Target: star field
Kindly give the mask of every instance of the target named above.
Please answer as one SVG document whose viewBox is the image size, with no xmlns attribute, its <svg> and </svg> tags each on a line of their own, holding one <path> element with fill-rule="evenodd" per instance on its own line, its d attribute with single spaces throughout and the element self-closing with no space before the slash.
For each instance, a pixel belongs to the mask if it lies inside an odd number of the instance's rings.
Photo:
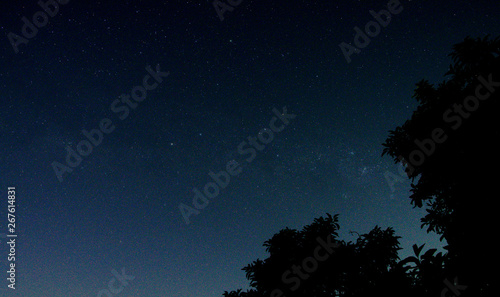
<svg viewBox="0 0 500 297">
<path fill-rule="evenodd" d="M 387 9 L 387 1 L 260 1 L 244 0 L 231 11 L 226 11 L 221 21 L 212 1 L 69 1 L 58 6 L 58 12 L 26 43 L 19 44 L 17 54 L 8 37 L 9 32 L 22 36 L 23 17 L 30 19 L 40 8 L 36 1 L 5 3 L 0 14 L 0 28 L 4 34 L 0 44 L 0 192 L 15 185 L 18 205 L 16 212 L 18 240 L 16 290 L 8 289 L 5 277 L 0 288 L 0 296 L 97 296 L 122 269 L 134 276 L 117 296 L 221 296 L 223 292 L 248 287 L 242 267 L 266 254 L 261 244 L 284 227 L 301 228 L 327 212 L 340 214 L 340 238 L 354 240 L 348 231 L 367 232 L 376 225 L 394 228 L 402 243 L 401 259 L 411 253 L 411 245 L 427 243 L 426 247 L 442 248 L 445 242 L 419 228 L 424 209 L 412 209 L 409 198 L 410 180 L 397 183 L 393 192 L 383 174 L 399 170 L 388 157 L 381 158 L 382 144 L 389 131 L 410 117 L 417 103 L 411 98 L 415 83 L 422 79 L 440 83 L 451 61 L 448 55 L 453 45 L 468 36 L 499 35 L 498 4 L 491 1 L 399 1 L 403 9 L 348 63 L 338 44 L 345 42 L 354 45 L 354 26 L 362 27 L 373 18 L 368 11 Z M 209 174 L 224 171 L 232 159 L 242 168 L 202 210 L 193 207 L 193 190 L 214 181 Z M 82 131 L 101 130 L 102 119 L 110 119 L 107 128 L 114 126 L 113 132 L 102 132 L 101 142 L 74 167 L 67 165 L 68 147 L 78 153 L 79 142 L 88 139 Z M 294 116 L 266 145 L 259 139 L 274 128 L 270 121 L 285 109 Z M 7 233 L 7 194 L 0 196 L 1 234 Z M 134 87 L 145 87 L 157 83 L 139 103 Z M 180 204 L 197 209 L 187 225 Z M 59 178 L 52 165 L 55 161 L 71 169 Z M 1 263 L 8 269 L 6 244 L 0 250 Z M 246 162 L 250 154 L 241 150 L 254 148 L 256 157 Z M 250 144 L 249 137 L 257 139 L 263 148 Z M 159 82 L 154 73 L 169 72 Z"/>
</svg>

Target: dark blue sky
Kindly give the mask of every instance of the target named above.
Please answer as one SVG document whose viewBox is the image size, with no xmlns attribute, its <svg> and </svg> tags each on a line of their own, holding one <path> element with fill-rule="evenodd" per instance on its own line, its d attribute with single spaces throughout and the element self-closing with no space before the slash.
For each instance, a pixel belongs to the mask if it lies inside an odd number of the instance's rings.
<svg viewBox="0 0 500 297">
<path fill-rule="evenodd" d="M 409 118 L 417 103 L 411 98 L 415 83 L 424 78 L 438 84 L 449 66 L 451 47 L 468 36 L 500 35 L 500 4 L 495 1 L 400 1 L 401 10 L 359 53 L 351 55 L 348 64 L 339 46 L 343 42 L 354 45 L 355 26 L 362 28 L 375 18 L 368 12 L 386 9 L 388 1 L 261 1 L 243 0 L 221 20 L 210 1 L 122 1 L 73 1 L 48 8 L 54 16 L 38 17 L 39 31 L 22 41 L 23 16 L 30 20 L 43 9 L 34 1 L 4 3 L 0 13 L 0 27 L 4 35 L 0 42 L 0 194 L 1 233 L 7 233 L 7 187 L 16 186 L 16 291 L 7 288 L 5 277 L 0 288 L 0 296 L 100 296 L 114 277 L 113 270 L 133 276 L 117 296 L 221 296 L 223 291 L 248 287 L 242 267 L 267 254 L 261 244 L 284 227 L 300 229 L 325 213 L 340 214 L 341 239 L 356 240 L 348 231 L 367 232 L 377 225 L 394 228 L 402 243 L 401 258 L 411 254 L 411 245 L 427 243 L 426 248 L 442 246 L 437 237 L 421 229 L 419 220 L 426 212 L 409 205 L 409 181 L 398 182 L 393 192 L 383 175 L 388 172 L 397 174 L 397 168 L 388 157 L 381 158 L 382 144 L 390 131 Z M 234 159 L 242 170 L 186 224 L 178 205 L 193 206 L 193 188 L 201 189 L 212 180 L 208 172 L 220 173 Z M 65 161 L 68 149 L 85 154 L 74 168 Z M 248 162 L 251 137 L 260 137 L 269 143 L 254 145 L 255 158 Z M 1 245 L 2 270 L 8 270 L 8 245 Z M 285 125 L 276 114 L 285 111 L 296 116 Z M 92 134 L 96 144 L 90 149 L 82 129 Z M 57 177 L 53 163 L 70 170 Z M 101 127 L 104 132 L 90 132 Z"/>
</svg>

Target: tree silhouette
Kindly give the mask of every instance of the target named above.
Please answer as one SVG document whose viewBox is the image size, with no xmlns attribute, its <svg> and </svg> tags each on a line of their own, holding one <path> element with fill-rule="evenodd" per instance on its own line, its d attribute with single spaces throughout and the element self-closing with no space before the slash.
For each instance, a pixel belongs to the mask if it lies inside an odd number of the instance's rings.
<svg viewBox="0 0 500 297">
<path fill-rule="evenodd" d="M 497 119 L 500 83 L 500 38 L 492 40 L 487 36 L 481 40 L 468 37 L 462 42 L 454 46 L 451 55 L 453 64 L 445 75 L 449 78 L 435 87 L 425 80 L 418 82 L 413 97 L 420 103 L 410 119 L 390 133 L 382 155 L 387 154 L 393 157 L 396 162 L 403 162 L 412 181 L 411 202 L 414 206 L 422 207 L 425 201 L 428 214 L 421 220 L 428 232 L 434 231 L 447 241 L 448 254 L 446 264 L 447 271 L 458 276 L 461 282 L 468 285 L 467 294 L 471 296 L 490 296 L 493 283 L 493 275 L 483 266 L 493 259 L 493 245 L 479 243 L 492 238 L 494 233 L 493 224 L 493 204 L 492 195 L 496 195 L 495 186 L 497 158 L 496 144 L 499 134 Z"/>
<path fill-rule="evenodd" d="M 398 262 L 399 238 L 391 227 L 384 230 L 377 226 L 367 234 L 359 235 L 355 243 L 337 240 L 338 220 L 338 215 L 332 216 L 328 213 L 326 218 L 322 217 L 315 219 L 311 225 L 306 226 L 300 231 L 287 228 L 280 231 L 263 244 L 270 256 L 264 260 L 257 260 L 243 268 L 250 283 L 251 289 L 245 292 L 240 290 L 223 293 L 224 297 L 285 296 L 289 297 L 302 296 L 320 297 L 335 296 L 420 296 L 416 282 L 423 278 L 420 275 L 421 267 L 403 267 L 413 259 L 403 262 Z M 319 241 L 327 242 L 328 235 L 335 246 L 331 254 L 323 261 L 318 260 L 317 267 L 309 265 L 310 261 L 306 260 L 318 254 L 325 257 L 327 252 Z M 442 288 L 442 279 L 434 278 L 428 282 L 432 284 L 433 292 L 436 297 Z M 288 282 L 294 275 L 300 282 Z M 409 273 L 409 269 L 413 269 L 413 274 Z"/>
</svg>

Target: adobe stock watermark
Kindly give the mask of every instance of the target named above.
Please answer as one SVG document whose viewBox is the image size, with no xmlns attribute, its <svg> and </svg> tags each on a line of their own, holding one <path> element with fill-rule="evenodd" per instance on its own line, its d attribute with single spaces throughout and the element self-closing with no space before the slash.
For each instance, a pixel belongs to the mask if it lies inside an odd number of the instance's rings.
<svg viewBox="0 0 500 297">
<path fill-rule="evenodd" d="M 203 193 L 195 187 L 191 190 L 194 194 L 192 201 L 192 207 L 182 203 L 179 204 L 179 209 L 186 224 L 190 223 L 190 216 L 200 214 L 200 211 L 208 206 L 209 200 L 217 197 L 220 193 L 221 189 L 225 189 L 229 184 L 231 177 L 235 177 L 242 172 L 242 168 L 238 162 L 234 159 L 227 162 L 225 169 L 215 173 L 210 170 L 208 174 L 213 181 L 205 184 L 203 188 Z M 275 115 L 269 122 L 269 128 L 264 128 L 259 131 L 257 137 L 253 136 L 248 136 L 247 141 L 242 141 L 237 147 L 238 155 L 250 155 L 244 160 L 250 164 L 255 158 L 258 152 L 264 150 L 266 146 L 274 140 L 275 134 L 284 130 L 285 128 L 296 115 L 288 113 L 287 108 L 283 106 L 283 111 L 281 112 L 275 108 L 272 110 Z M 278 119 L 282 124 L 277 126 Z"/>
<path fill-rule="evenodd" d="M 469 118 L 480 106 L 481 101 L 485 101 L 494 93 L 496 88 L 500 86 L 500 81 L 494 81 L 491 72 L 486 80 L 481 74 L 478 77 L 479 84 L 476 85 L 474 95 L 470 95 L 466 97 L 461 104 L 454 103 L 451 107 L 444 111 L 442 116 L 443 122 L 453 130 L 457 130 L 461 127 L 464 120 Z M 403 166 L 407 166 L 403 171 L 398 168 L 399 176 L 387 171 L 383 174 L 392 192 L 395 192 L 395 183 L 406 180 L 402 177 L 406 174 L 409 178 L 413 173 L 416 167 L 421 166 L 425 161 L 426 157 L 430 157 L 435 152 L 437 144 L 443 144 L 448 138 L 448 136 L 443 128 L 437 127 L 432 130 L 429 138 L 421 140 L 415 138 L 414 143 L 419 148 L 412 150 L 408 156 L 408 162 L 401 154 L 398 158 Z"/>
<path fill-rule="evenodd" d="M 300 286 L 302 281 L 306 280 L 319 268 L 319 262 L 323 262 L 329 259 L 329 258 L 335 251 L 333 250 L 341 246 L 336 242 L 332 242 L 332 237 L 330 233 L 327 238 L 326 242 L 320 237 L 315 238 L 318 243 L 313 252 L 313 256 L 306 257 L 302 260 L 301 265 L 292 265 L 290 269 L 285 271 L 282 275 L 281 279 L 284 284 L 290 285 L 290 291 L 296 291 Z M 275 289 L 270 293 L 270 297 L 286 297 L 281 289 Z M 319 254 L 321 250 L 323 253 Z"/>
<path fill-rule="evenodd" d="M 215 0 L 211 3 L 215 9 L 220 21 L 224 21 L 224 13 L 227 11 L 231 12 L 233 11 L 235 7 L 239 6 L 243 1 L 244 0 L 226 0 L 227 3 L 224 2 L 220 0 Z"/>
<path fill-rule="evenodd" d="M 103 289 L 101 290 L 97 293 L 97 297 L 101 297 L 105 296 L 107 297 L 111 297 L 118 294 L 122 292 L 124 288 L 128 286 L 130 281 L 135 279 L 135 276 L 131 275 L 127 275 L 125 272 L 125 268 L 122 268 L 121 273 L 121 274 L 117 271 L 115 269 L 111 270 L 111 274 L 112 273 L 114 277 L 109 280 L 108 284 L 107 289 Z"/>
<path fill-rule="evenodd" d="M 449 297 L 449 295 L 447 294 L 451 289 L 451 292 L 454 294 L 451 296 L 459 296 L 461 295 L 460 291 L 464 291 L 467 287 L 468 286 L 460 285 L 458 283 L 458 279 L 459 278 L 455 277 L 453 283 L 452 283 L 447 279 L 446 278 L 443 282 L 447 287 L 448 288 L 444 288 L 441 292 L 441 297 Z"/>
<path fill-rule="evenodd" d="M 391 21 L 391 14 L 394 15 L 400 14 L 403 8 L 398 0 L 390 0 L 387 4 L 387 10 L 380 10 L 378 13 L 372 10 L 368 11 L 376 21 L 370 21 L 365 24 L 364 29 L 364 33 L 359 27 L 355 26 L 354 28 L 355 34 L 353 42 L 354 42 L 355 46 L 352 45 L 345 42 L 340 42 L 339 46 L 348 64 L 351 62 L 351 55 L 360 53 L 362 49 L 369 45 L 371 41 L 370 37 L 374 38 L 380 34 L 381 30 L 380 25 L 384 28 L 388 26 Z"/>
<path fill-rule="evenodd" d="M 68 4 L 69 0 L 50 0 L 45 1 L 41 0 L 37 4 L 43 9 L 34 13 L 30 21 L 27 17 L 23 16 L 20 20 L 24 23 L 21 28 L 21 36 L 12 32 L 8 32 L 7 36 L 11 45 L 12 45 L 13 49 L 16 54 L 20 51 L 18 47 L 22 44 L 28 44 L 29 40 L 33 38 L 37 35 L 40 28 L 45 27 L 48 23 L 50 18 L 54 17 L 58 14 L 60 6 L 58 5 L 63 5 Z"/>
<path fill-rule="evenodd" d="M 86 139 L 80 141 L 76 146 L 76 150 L 67 144 L 65 148 L 67 153 L 65 158 L 66 164 L 55 161 L 51 163 L 51 165 L 59 182 L 63 182 L 63 175 L 71 173 L 82 161 L 83 157 L 87 157 L 92 153 L 93 149 L 102 143 L 104 136 L 113 132 L 116 128 L 111 119 L 107 118 L 102 118 L 99 123 L 99 128 L 88 131 L 83 128 L 82 133 Z M 120 95 L 120 99 L 115 99 L 110 105 L 111 112 L 118 115 L 118 118 L 123 121 L 130 115 L 130 109 L 135 110 L 139 104 L 145 100 L 149 91 L 156 89 L 163 80 L 170 73 L 160 71 L 160 65 L 157 65 L 154 71 L 149 65 L 145 68 L 148 74 L 143 77 L 141 85 L 134 86 L 131 90 L 129 94 L 124 94 Z"/>
</svg>

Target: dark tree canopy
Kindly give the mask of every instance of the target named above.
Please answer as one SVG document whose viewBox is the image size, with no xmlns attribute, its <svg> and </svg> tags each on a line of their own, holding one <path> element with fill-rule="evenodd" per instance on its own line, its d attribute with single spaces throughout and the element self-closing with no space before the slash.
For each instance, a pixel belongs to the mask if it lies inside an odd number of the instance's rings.
<svg viewBox="0 0 500 297">
<path fill-rule="evenodd" d="M 403 283 L 398 278 L 406 275 L 397 273 L 397 252 L 400 248 L 398 238 L 392 229 L 382 230 L 377 226 L 368 234 L 360 235 L 356 243 L 342 241 L 338 241 L 338 215 L 332 216 L 327 214 L 326 218 L 322 217 L 315 219 L 311 225 L 306 226 L 300 231 L 289 229 L 282 230 L 263 244 L 270 256 L 264 260 L 257 260 L 243 268 L 250 282 L 251 290 L 247 292 L 236 291 L 230 292 L 225 292 L 224 296 L 319 296 L 335 296 L 340 293 L 344 296 L 359 296 L 366 293 L 380 290 L 376 283 Z M 321 242 L 326 243 L 331 242 L 335 246 L 329 251 Z M 311 258 L 315 258 L 316 266 L 312 265 Z M 409 284 L 411 279 L 407 278 L 402 280 Z"/>
<path fill-rule="evenodd" d="M 311 225 L 305 226 L 301 231 L 285 228 L 263 244 L 270 256 L 264 260 L 257 260 L 243 268 L 250 283 L 251 289 L 245 292 L 240 290 L 223 293 L 224 297 L 279 297 L 312 296 L 317 297 L 346 296 L 438 296 L 442 290 L 445 277 L 443 266 L 445 258 L 441 253 L 435 254 L 436 249 L 431 249 L 419 256 L 423 247 L 414 246 L 415 256 L 399 262 L 398 251 L 400 249 L 399 238 L 391 227 L 384 230 L 377 226 L 367 234 L 358 235 L 356 242 L 348 242 L 337 239 L 338 215 L 333 216 L 329 215 L 315 219 Z M 328 243 L 328 236 L 335 245 L 329 254 L 327 247 L 319 242 Z M 311 258 L 316 260 L 317 265 L 312 265 Z"/>
<path fill-rule="evenodd" d="M 498 195 L 494 185 L 497 175 L 496 168 L 498 161 L 496 146 L 499 138 L 498 120 L 498 98 L 500 94 L 500 39 L 474 39 L 467 37 L 463 42 L 455 45 L 451 54 L 453 63 L 447 73 L 448 79 L 436 87 L 425 80 L 419 81 L 413 97 L 420 103 L 410 119 L 390 133 L 389 137 L 384 144 L 384 153 L 392 156 L 396 162 L 406 163 L 407 174 L 412 178 L 411 203 L 421 208 L 426 203 L 428 213 L 422 220 L 423 226 L 427 226 L 427 230 L 435 232 L 447 241 L 448 255 L 451 259 L 447 266 L 450 271 L 454 271 L 464 282 L 468 282 L 471 291 L 492 286 L 493 276 L 484 268 L 486 261 L 491 261 L 493 254 L 492 244 L 481 244 L 492 240 L 493 230 L 494 201 L 492 197 Z M 423 162 L 419 162 L 418 156 L 424 154 Z"/>
</svg>

